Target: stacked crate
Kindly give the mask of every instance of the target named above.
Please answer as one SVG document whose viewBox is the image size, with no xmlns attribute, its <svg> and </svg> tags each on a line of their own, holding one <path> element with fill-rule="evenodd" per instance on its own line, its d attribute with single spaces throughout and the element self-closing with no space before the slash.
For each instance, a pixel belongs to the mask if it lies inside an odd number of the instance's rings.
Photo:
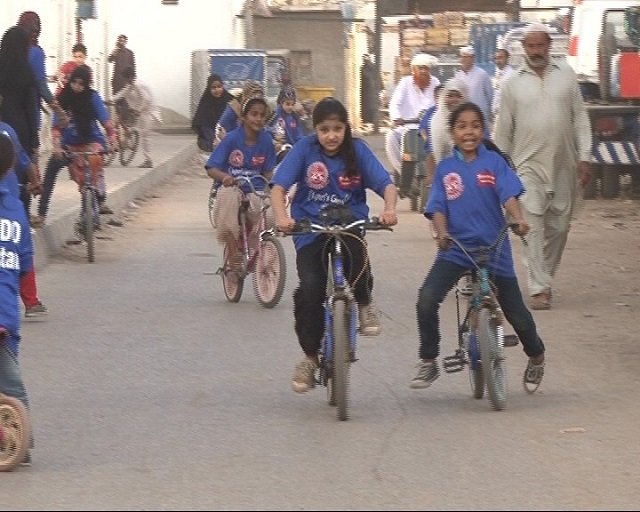
<svg viewBox="0 0 640 512">
<path fill-rule="evenodd" d="M 409 20 L 404 20 L 399 23 L 400 54 L 395 58 L 394 81 L 399 81 L 403 76 L 411 74 L 410 64 L 411 60 L 415 54 L 425 51 L 424 47 L 425 43 L 425 32 L 431 24 L 428 20 L 420 18 Z"/>
<path fill-rule="evenodd" d="M 428 31 L 425 43 L 429 51 L 433 53 L 438 53 L 444 51 L 445 46 L 447 51 L 451 51 L 451 47 L 460 47 L 468 45 L 470 40 L 469 33 L 470 27 L 466 26 L 464 13 L 456 11 L 448 11 L 440 13 L 433 13 L 433 28 Z"/>
</svg>

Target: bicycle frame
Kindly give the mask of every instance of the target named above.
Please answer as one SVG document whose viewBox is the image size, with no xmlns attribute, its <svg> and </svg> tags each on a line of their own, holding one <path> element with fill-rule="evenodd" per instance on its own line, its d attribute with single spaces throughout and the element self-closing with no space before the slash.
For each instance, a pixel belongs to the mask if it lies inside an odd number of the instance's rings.
<svg viewBox="0 0 640 512">
<path fill-rule="evenodd" d="M 506 401 L 506 381 L 504 363 L 504 340 L 503 325 L 504 317 L 492 285 L 489 274 L 489 264 L 492 256 L 499 248 L 507 235 L 508 228 L 513 226 L 506 225 L 500 232 L 496 240 L 491 246 L 478 248 L 474 251 L 475 257 L 459 242 L 453 238 L 451 239 L 465 254 L 473 265 L 471 272 L 472 284 L 472 291 L 467 300 L 467 308 L 463 320 L 460 314 L 460 300 L 461 290 L 456 286 L 456 304 L 458 331 L 458 347 L 453 355 L 444 358 L 444 370 L 449 373 L 461 371 L 465 365 L 469 366 L 471 387 L 474 398 L 483 398 L 485 383 L 493 409 L 500 410 L 504 408 Z"/>
<path fill-rule="evenodd" d="M 80 225 L 77 233 L 87 242 L 88 261 L 92 263 L 95 261 L 94 230 L 100 228 L 100 222 L 99 209 L 97 197 L 97 180 L 99 169 L 102 163 L 91 162 L 93 156 L 102 159 L 103 151 L 75 151 L 67 149 L 65 152 L 68 158 L 82 166 L 82 182 L 79 186 L 81 196 Z M 78 177 L 74 175 L 74 180 Z"/>
<path fill-rule="evenodd" d="M 324 304 L 324 332 L 319 351 L 319 384 L 327 387 L 329 404 L 337 406 L 337 416 L 340 421 L 348 420 L 348 402 L 349 370 L 350 364 L 356 361 L 357 339 L 357 318 L 356 311 L 357 303 L 350 283 L 345 274 L 343 237 L 348 236 L 355 230 L 391 230 L 391 228 L 378 223 L 377 218 L 357 220 L 347 223 L 341 218 L 339 224 L 315 224 L 305 220 L 296 223 L 291 234 L 319 233 L 331 236 L 327 258 L 327 283 Z M 337 219 L 328 217 L 329 222 Z M 342 210 L 337 208 L 338 214 Z"/>
</svg>

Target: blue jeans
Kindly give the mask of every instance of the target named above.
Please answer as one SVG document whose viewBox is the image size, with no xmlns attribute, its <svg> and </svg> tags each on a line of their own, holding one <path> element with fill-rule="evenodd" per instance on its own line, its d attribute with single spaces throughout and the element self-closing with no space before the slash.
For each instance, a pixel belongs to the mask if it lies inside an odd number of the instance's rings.
<svg viewBox="0 0 640 512">
<path fill-rule="evenodd" d="M 4 394 L 19 399 L 28 409 L 28 399 L 26 389 L 23 382 L 17 356 L 14 352 L 9 349 L 5 340 L 0 347 L 0 391 Z"/>
<path fill-rule="evenodd" d="M 417 311 L 417 317 L 420 342 L 419 355 L 420 359 L 436 359 L 440 353 L 440 331 L 439 308 L 448 293 L 468 269 L 451 262 L 441 259 L 437 259 L 431 268 L 418 292 Z M 508 322 L 512 325 L 522 344 L 524 352 L 530 357 L 536 357 L 544 353 L 545 349 L 544 344 L 538 335 L 535 323 L 531 314 L 524 302 L 516 277 L 508 277 L 492 276 L 492 282 L 496 284 L 498 301 Z"/>
</svg>

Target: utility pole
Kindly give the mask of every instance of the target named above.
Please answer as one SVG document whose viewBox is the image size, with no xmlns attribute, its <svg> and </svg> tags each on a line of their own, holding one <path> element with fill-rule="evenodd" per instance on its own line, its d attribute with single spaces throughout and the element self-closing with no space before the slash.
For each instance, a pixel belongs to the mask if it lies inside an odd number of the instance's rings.
<svg viewBox="0 0 640 512">
<path fill-rule="evenodd" d="M 374 28 L 375 32 L 374 37 L 375 68 L 376 76 L 380 84 L 382 82 L 381 77 L 382 44 L 382 22 L 380 5 L 383 0 L 376 0 L 375 11 L 375 21 Z M 380 117 L 380 109 L 377 107 L 374 117 L 374 133 L 379 133 Z"/>
</svg>

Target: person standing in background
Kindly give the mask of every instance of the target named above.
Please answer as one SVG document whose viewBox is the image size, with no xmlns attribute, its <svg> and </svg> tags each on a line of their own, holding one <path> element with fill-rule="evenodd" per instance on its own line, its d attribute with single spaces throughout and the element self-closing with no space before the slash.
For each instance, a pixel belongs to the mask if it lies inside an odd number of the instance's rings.
<svg viewBox="0 0 640 512">
<path fill-rule="evenodd" d="M 501 91 L 500 113 L 496 125 L 495 142 L 513 161 L 515 168 L 525 187 L 525 191 L 520 200 L 526 222 L 531 226 L 525 256 L 529 293 L 532 298 L 531 308 L 535 310 L 547 310 L 551 308 L 553 278 L 559 266 L 568 237 L 571 220 L 581 188 L 590 181 L 591 135 L 590 122 L 579 87 L 576 74 L 570 66 L 550 58 L 551 38 L 549 29 L 545 24 L 535 23 L 525 29 L 523 43 L 526 61 L 504 84 Z"/>
<path fill-rule="evenodd" d="M 487 138 L 489 133 L 488 128 L 488 122 L 491 118 L 491 112 L 493 97 L 493 88 L 491 78 L 487 72 L 475 64 L 475 49 L 471 46 L 466 46 L 459 49 L 461 70 L 456 71 L 454 77 L 463 81 L 467 86 L 470 100 L 481 108 L 484 118 L 487 122 L 485 125 Z"/>
<path fill-rule="evenodd" d="M 363 54 L 363 63 L 360 70 L 361 86 L 361 120 L 364 125 L 371 125 L 375 123 L 379 106 L 379 93 L 382 87 L 380 78 L 377 74 L 375 63 L 371 59 L 371 55 Z"/>
<path fill-rule="evenodd" d="M 136 69 L 135 60 L 135 55 L 130 49 L 126 47 L 128 40 L 126 35 L 120 34 L 117 39 L 115 48 L 108 57 L 108 62 L 114 63 L 113 72 L 111 81 L 112 91 L 112 95 L 115 95 L 127 85 L 127 81 L 122 73 L 128 68 L 133 68 L 135 74 Z M 128 118 L 128 106 L 126 100 L 121 100 L 115 104 L 122 123 Z"/>
<path fill-rule="evenodd" d="M 227 105 L 234 97 L 225 88 L 221 77 L 217 74 L 213 74 L 208 77 L 206 86 L 202 94 L 191 124 L 192 129 L 197 135 L 197 144 L 200 150 L 207 152 L 212 152 L 215 138 L 216 126 Z"/>
</svg>

